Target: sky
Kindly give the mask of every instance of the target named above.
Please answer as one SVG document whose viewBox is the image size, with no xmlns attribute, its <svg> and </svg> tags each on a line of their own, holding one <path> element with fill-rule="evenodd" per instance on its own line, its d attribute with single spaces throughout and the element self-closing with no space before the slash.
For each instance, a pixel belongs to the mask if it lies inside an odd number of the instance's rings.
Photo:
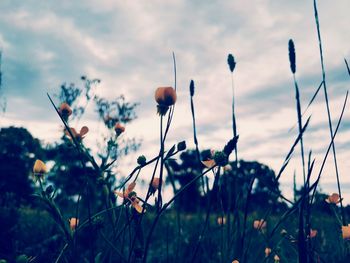
<svg viewBox="0 0 350 263">
<path fill-rule="evenodd" d="M 102 81 L 95 90 L 98 95 L 113 98 L 123 94 L 127 101 L 140 103 L 136 109 L 137 119 L 126 127 L 125 138 L 135 138 L 142 142 L 141 149 L 118 162 L 118 172 L 125 176 L 131 171 L 137 157 L 143 153 L 149 159 L 157 154 L 159 137 L 159 118 L 156 113 L 154 94 L 156 88 L 162 86 L 174 86 L 172 51 L 176 55 L 178 97 L 174 117 L 166 147 L 185 139 L 189 148 L 194 148 L 190 110 L 189 85 L 191 78 L 195 83 L 195 106 L 199 144 L 200 149 L 220 150 L 232 136 L 231 111 L 232 96 L 231 77 L 227 63 L 227 55 L 232 52 L 237 63 L 233 76 L 237 126 L 240 137 L 238 146 L 239 158 L 251 161 L 256 160 L 269 166 L 277 172 L 297 135 L 297 129 L 290 130 L 296 123 L 297 119 L 294 84 L 288 61 L 288 40 L 293 39 L 296 47 L 297 77 L 303 111 L 322 80 L 319 52 L 312 0 L 202 1 L 169 0 L 131 1 L 105 0 L 67 1 L 1 0 L 0 5 L 0 48 L 2 52 L 2 62 L 1 69 L 3 74 L 1 96 L 7 100 L 6 112 L 0 116 L 0 128 L 12 125 L 25 127 L 45 144 L 57 141 L 61 136 L 59 120 L 45 93 L 56 94 L 62 83 L 75 83 L 81 86 L 80 76 L 85 75 L 92 79 L 97 77 Z M 318 4 L 329 100 L 333 126 L 336 125 L 350 81 L 343 58 L 350 60 L 349 0 L 330 1 L 320 0 Z M 311 121 L 304 138 L 305 152 L 312 150 L 315 163 L 313 179 L 316 177 L 330 141 L 329 129 L 323 90 L 322 89 L 311 106 L 306 112 L 303 121 L 311 115 Z M 350 113 L 348 105 L 335 142 L 343 193 L 346 203 L 350 203 L 350 162 Z M 291 196 L 293 176 L 296 172 L 298 185 L 302 182 L 301 160 L 298 146 L 292 160 L 280 180 L 282 190 L 287 196 Z M 75 125 L 91 127 L 85 143 L 95 149 L 102 131 L 92 108 L 88 108 L 88 113 Z M 337 192 L 333 160 L 331 155 L 326 164 L 321 182 L 321 189 L 328 193 Z M 146 179 L 150 176 L 147 169 L 142 176 Z"/>
</svg>

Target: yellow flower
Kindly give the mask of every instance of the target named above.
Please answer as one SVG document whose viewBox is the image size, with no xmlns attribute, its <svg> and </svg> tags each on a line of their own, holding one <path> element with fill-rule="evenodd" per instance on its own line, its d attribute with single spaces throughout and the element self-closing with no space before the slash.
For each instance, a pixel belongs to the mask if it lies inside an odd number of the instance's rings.
<svg viewBox="0 0 350 263">
<path fill-rule="evenodd" d="M 120 197 L 122 197 L 126 202 L 126 200 L 130 202 L 132 206 L 138 213 L 142 213 L 142 209 L 145 213 L 146 210 L 139 204 L 140 200 L 137 197 L 136 193 L 134 192 L 133 191 L 136 185 L 136 182 L 131 182 L 133 183 L 129 184 L 126 190 L 122 192 L 114 191 L 114 193 Z"/>
<path fill-rule="evenodd" d="M 310 238 L 312 238 L 316 237 L 317 234 L 317 230 L 310 229 Z"/>
<path fill-rule="evenodd" d="M 72 217 L 74 218 L 70 218 L 69 221 L 71 231 L 74 231 L 78 225 L 79 223 L 79 219 Z"/>
<path fill-rule="evenodd" d="M 217 219 L 217 224 L 220 225 L 225 225 L 226 223 L 226 217 L 222 216 L 219 216 Z"/>
<path fill-rule="evenodd" d="M 255 220 L 253 223 L 253 225 L 254 229 L 261 230 L 265 229 L 267 224 L 266 221 L 265 222 L 262 218 L 261 220 Z"/>
<path fill-rule="evenodd" d="M 37 159 L 34 164 L 33 169 L 33 171 L 34 175 L 38 175 L 41 176 L 46 173 L 47 173 L 47 168 L 44 162 L 38 159 Z"/>
<path fill-rule="evenodd" d="M 153 179 L 151 183 L 151 192 L 153 193 L 159 189 L 160 183 L 160 178 L 157 177 L 153 178 Z M 164 181 L 162 181 L 162 186 L 164 183 Z"/>
<path fill-rule="evenodd" d="M 83 141 L 82 140 L 88 132 L 89 130 L 87 126 L 83 126 L 80 130 L 79 134 L 74 128 L 70 128 L 71 131 L 75 139 L 79 142 Z M 65 130 L 65 134 L 72 140 L 70 133 L 69 134 L 68 130 Z"/>
<path fill-rule="evenodd" d="M 160 105 L 166 106 L 170 106 L 175 104 L 177 97 L 175 89 L 171 87 L 158 87 L 155 93 L 155 98 L 156 102 Z"/>
<path fill-rule="evenodd" d="M 201 161 L 204 166 L 210 169 L 211 168 L 215 166 L 216 164 L 214 160 L 212 159 L 208 159 L 210 160 L 202 161 Z"/>
<path fill-rule="evenodd" d="M 167 112 L 170 106 L 174 105 L 176 101 L 177 97 L 175 89 L 171 87 L 159 87 L 155 92 L 155 99 L 158 104 L 157 107 L 157 111 L 159 115 L 164 116 Z"/>
<path fill-rule="evenodd" d="M 116 123 L 115 127 L 114 125 L 114 129 L 115 131 L 117 136 L 118 136 L 124 132 L 125 131 L 125 127 L 120 124 L 121 123 Z"/>
<path fill-rule="evenodd" d="M 69 105 L 65 102 L 63 102 L 60 106 L 58 110 L 62 117 L 63 117 L 66 121 L 71 114 L 72 114 L 72 110 Z"/>
<path fill-rule="evenodd" d="M 340 201 L 340 198 L 339 194 L 335 193 L 331 194 L 333 195 L 328 196 L 325 200 L 327 203 L 332 204 L 336 204 L 340 203 L 341 199 Z"/>
<path fill-rule="evenodd" d="M 347 225 L 349 226 L 342 226 L 342 235 L 343 239 L 350 239 L 350 224 Z"/>
<path fill-rule="evenodd" d="M 272 250 L 270 249 L 272 248 L 266 247 L 265 250 L 265 257 L 268 257 L 270 254 Z"/>
</svg>

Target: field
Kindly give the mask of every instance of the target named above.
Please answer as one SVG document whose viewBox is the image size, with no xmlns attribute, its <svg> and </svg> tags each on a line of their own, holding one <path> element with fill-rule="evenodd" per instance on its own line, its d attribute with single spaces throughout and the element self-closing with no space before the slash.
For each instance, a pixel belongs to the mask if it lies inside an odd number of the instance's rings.
<svg viewBox="0 0 350 263">
<path fill-rule="evenodd" d="M 56 115 L 56 121 L 61 127 L 61 140 L 46 146 L 25 128 L 10 126 L 0 128 L 0 170 L 2 195 L 0 199 L 0 263 L 15 262 L 96 262 L 230 262 L 234 263 L 275 262 L 335 262 L 350 262 L 350 207 L 342 195 L 342 186 L 339 174 L 335 141 L 348 107 L 348 92 L 344 93 L 339 112 L 332 112 L 329 104 L 327 74 L 324 64 L 322 35 L 316 1 L 314 1 L 314 13 L 320 62 L 320 82 L 306 105 L 302 104 L 297 73 L 297 46 L 291 38 L 286 44 L 286 55 L 289 59 L 291 85 L 295 98 L 295 119 L 290 122 L 298 132 L 290 146 L 279 170 L 274 171 L 268 166 L 257 161 L 247 161 L 240 158 L 240 135 L 234 80 L 238 65 L 235 54 L 227 54 L 227 74 L 231 81 L 232 96 L 231 113 L 232 136 L 221 148 L 201 150 L 196 120 L 196 83 L 191 79 L 187 92 L 191 110 L 191 121 L 194 149 L 187 149 L 188 143 L 179 138 L 176 144 L 168 143 L 178 100 L 177 72 L 179 67 L 176 55 L 172 53 L 174 85 L 154 88 L 154 106 L 159 124 L 154 130 L 159 133 L 153 156 L 140 155 L 125 177 L 119 177 L 119 159 L 139 149 L 141 142 L 123 137 L 128 133 L 128 125 L 135 120 L 138 103 L 130 103 L 122 95 L 113 100 L 109 97 L 93 94 L 94 89 L 102 80 L 81 76 L 82 88 L 72 84 L 63 84 L 56 95 L 46 93 L 50 108 Z M 322 154 L 321 165 L 315 169 L 315 158 L 312 151 L 307 151 L 305 135 L 312 128 L 311 119 L 305 112 L 323 93 L 326 112 L 328 140 L 326 149 Z M 77 123 L 86 112 L 87 105 L 93 105 L 99 122 L 108 131 L 102 138 L 103 143 L 97 145 L 97 152 L 89 148 L 85 143 L 92 127 L 80 125 L 73 128 L 71 123 Z M 280 183 L 293 158 L 299 161 L 298 177 L 303 184 L 298 186 L 294 174 L 293 197 L 286 196 L 280 188 Z M 320 190 L 320 182 L 324 175 L 324 169 L 327 162 L 332 164 L 337 191 L 333 193 L 325 193 Z M 350 77 L 348 62 L 344 59 L 344 68 Z M 146 180 L 139 174 L 146 170 L 149 176 Z M 335 124 L 331 116 L 337 118 Z"/>
</svg>

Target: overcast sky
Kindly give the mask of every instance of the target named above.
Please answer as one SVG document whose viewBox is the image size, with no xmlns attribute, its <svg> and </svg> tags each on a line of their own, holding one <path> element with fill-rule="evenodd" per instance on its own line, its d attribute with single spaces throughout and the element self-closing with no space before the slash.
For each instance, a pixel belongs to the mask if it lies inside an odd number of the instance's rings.
<svg viewBox="0 0 350 263">
<path fill-rule="evenodd" d="M 138 152 L 120 162 L 119 171 L 126 175 L 138 155 L 155 156 L 158 150 L 158 119 L 154 98 L 154 90 L 160 86 L 170 86 L 174 84 L 172 52 L 176 53 L 177 67 L 178 100 L 167 146 L 185 139 L 189 148 L 193 147 L 188 85 L 192 78 L 195 82 L 195 103 L 200 149 L 221 149 L 231 136 L 231 103 L 232 99 L 231 78 L 226 61 L 229 53 L 234 54 L 237 64 L 234 75 L 236 114 L 239 135 L 239 158 L 260 161 L 278 171 L 297 134 L 297 130 L 288 131 L 296 123 L 295 92 L 288 59 L 288 41 L 291 37 L 295 42 L 297 57 L 297 76 L 303 110 L 322 80 L 313 6 L 312 0 L 200 1 L 177 0 L 165 1 L 131 1 L 103 0 L 67 1 L 1 0 L 0 5 L 0 47 L 3 53 L 2 60 L 3 82 L 2 92 L 7 100 L 7 110 L 0 120 L 0 127 L 11 125 L 24 126 L 35 136 L 48 143 L 60 139 L 60 123 L 47 98 L 46 93 L 54 94 L 63 82 L 81 84 L 80 75 L 86 75 L 90 78 L 100 78 L 102 82 L 96 89 L 97 94 L 112 98 L 123 93 L 128 101 L 140 103 L 136 110 L 138 119 L 126 127 L 125 137 L 142 139 L 142 146 Z M 333 126 L 336 124 L 350 81 L 343 58 L 350 60 L 350 0 L 322 0 L 318 2 Z M 320 92 L 314 103 L 306 113 L 305 117 L 312 115 L 310 126 L 305 136 L 305 150 L 312 150 L 316 159 L 315 177 L 330 140 L 323 92 Z M 350 200 L 350 119 L 350 114 L 348 106 L 336 142 L 340 174 L 346 199 Z M 298 177 L 298 183 L 302 182 L 301 161 L 297 151 L 289 167 L 281 179 L 282 187 L 286 194 L 290 195 L 294 170 Z M 101 128 L 91 110 L 77 125 L 89 125 L 90 132 L 86 141 L 89 147 L 94 147 Z M 326 166 L 321 185 L 323 190 L 330 193 L 336 191 L 333 161 L 331 157 Z"/>
</svg>

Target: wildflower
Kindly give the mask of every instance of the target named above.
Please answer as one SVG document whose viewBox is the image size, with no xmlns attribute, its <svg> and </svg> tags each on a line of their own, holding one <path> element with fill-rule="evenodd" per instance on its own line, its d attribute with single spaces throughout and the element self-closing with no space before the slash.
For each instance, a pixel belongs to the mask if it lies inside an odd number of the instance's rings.
<svg viewBox="0 0 350 263">
<path fill-rule="evenodd" d="M 169 107 L 175 104 L 177 97 L 175 89 L 171 87 L 158 87 L 155 93 L 155 99 L 158 104 L 157 108 L 160 115 L 165 115 Z"/>
<path fill-rule="evenodd" d="M 159 189 L 160 183 L 160 178 L 157 177 L 153 178 L 153 179 L 151 183 L 151 192 L 153 193 Z M 164 181 L 162 181 L 162 184 L 164 184 Z"/>
<path fill-rule="evenodd" d="M 79 134 L 74 128 L 70 128 L 71 131 L 75 139 L 79 142 L 83 141 L 82 140 L 88 132 L 89 130 L 87 126 L 83 126 L 80 130 Z M 72 140 L 71 135 L 68 131 L 69 130 L 65 130 L 65 134 Z"/>
<path fill-rule="evenodd" d="M 125 131 L 125 127 L 120 124 L 121 123 L 116 123 L 114 127 L 114 129 L 116 133 L 117 137 L 118 136 L 124 132 Z"/>
<path fill-rule="evenodd" d="M 226 217 L 222 216 L 219 216 L 217 219 L 217 224 L 220 225 L 225 225 L 226 223 Z"/>
<path fill-rule="evenodd" d="M 253 225 L 254 229 L 261 230 L 265 229 L 267 224 L 266 221 L 265 222 L 262 218 L 261 220 L 255 220 L 253 223 Z"/>
<path fill-rule="evenodd" d="M 210 169 L 211 168 L 215 166 L 216 164 L 214 160 L 212 159 L 208 159 L 210 160 L 202 161 L 201 161 L 204 166 Z"/>
<path fill-rule="evenodd" d="M 271 248 L 267 247 L 265 249 L 265 257 L 268 257 L 271 253 L 272 252 Z"/>
<path fill-rule="evenodd" d="M 310 236 L 309 234 L 310 238 L 312 238 L 316 237 L 317 233 L 317 230 L 310 229 Z"/>
<path fill-rule="evenodd" d="M 69 223 L 71 231 L 74 231 L 78 225 L 79 223 L 79 219 L 74 217 L 69 219 Z"/>
<path fill-rule="evenodd" d="M 233 260 L 232 263 L 239 263 L 239 261 L 237 260 Z"/>
<path fill-rule="evenodd" d="M 340 201 L 340 198 L 339 194 L 335 193 L 331 194 L 333 195 L 328 196 L 325 200 L 327 203 L 332 204 L 336 204 L 340 203 L 341 199 Z"/>
<path fill-rule="evenodd" d="M 274 257 L 274 262 L 276 263 L 280 262 L 280 258 L 276 253 Z"/>
<path fill-rule="evenodd" d="M 136 193 L 133 191 L 136 185 L 136 182 L 132 182 L 132 183 L 128 185 L 127 189 L 122 192 L 114 191 L 115 194 L 124 199 L 124 201 L 129 201 L 134 209 L 139 213 L 142 213 L 143 208 L 139 204 L 139 200 L 137 197 Z"/>
<path fill-rule="evenodd" d="M 62 102 L 58 110 L 63 119 L 67 121 L 68 117 L 72 114 L 72 110 L 69 105 L 65 102 Z"/>
<path fill-rule="evenodd" d="M 348 226 L 342 226 L 342 235 L 343 239 L 350 239 L 350 224 L 346 225 Z"/>
<path fill-rule="evenodd" d="M 33 169 L 34 176 L 41 177 L 46 173 L 47 173 L 47 168 L 44 162 L 38 159 L 37 159 L 34 164 Z"/>
</svg>

